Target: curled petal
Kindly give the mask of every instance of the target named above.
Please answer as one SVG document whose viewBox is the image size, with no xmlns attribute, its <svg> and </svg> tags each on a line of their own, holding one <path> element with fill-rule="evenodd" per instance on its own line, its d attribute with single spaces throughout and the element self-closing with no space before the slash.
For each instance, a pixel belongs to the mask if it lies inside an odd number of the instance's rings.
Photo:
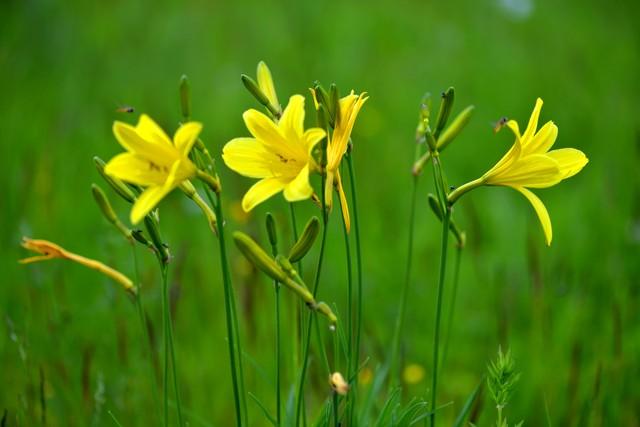
<svg viewBox="0 0 640 427">
<path fill-rule="evenodd" d="M 548 152 L 546 155 L 554 159 L 558 162 L 563 181 L 564 180 L 576 174 L 588 163 L 588 159 L 582 151 L 571 148 L 562 148 L 564 149 L 559 149 Z"/>
<path fill-rule="evenodd" d="M 242 205 L 244 211 L 248 212 L 256 206 L 282 190 L 286 186 L 284 182 L 276 178 L 265 178 L 253 185 L 247 192 L 243 198 Z"/>
<path fill-rule="evenodd" d="M 535 135 L 537 127 L 540 113 L 543 103 L 542 98 L 537 98 L 535 105 L 529 120 L 528 125 L 522 137 L 523 141 L 527 141 Z"/>
<path fill-rule="evenodd" d="M 339 171 L 336 174 L 336 185 L 339 196 L 340 203 L 344 224 L 348 234 L 350 231 L 350 216 L 349 209 L 345 193 L 343 187 L 341 177 Z"/>
<path fill-rule="evenodd" d="M 278 107 L 279 105 L 276 92 L 273 81 L 271 73 L 264 61 L 259 61 L 257 68 L 257 78 L 259 87 L 266 96 L 273 106 Z"/>
<path fill-rule="evenodd" d="M 550 246 L 552 239 L 552 227 L 550 219 L 548 212 L 546 208 L 542 202 L 534 193 L 527 189 L 522 187 L 512 187 L 515 189 L 526 197 L 533 207 L 537 215 L 542 227 L 543 231 L 545 235 L 546 244 Z"/>
<path fill-rule="evenodd" d="M 182 125 L 176 132 L 174 136 L 174 142 L 177 149 L 184 157 L 188 156 L 202 129 L 202 124 L 197 122 L 189 122 Z"/>
<path fill-rule="evenodd" d="M 148 187 L 138 198 L 134 204 L 131 211 L 130 216 L 131 223 L 135 225 L 141 221 L 150 211 L 154 209 L 159 202 L 173 189 L 172 186 L 164 185 L 162 186 L 158 186 Z"/>
<path fill-rule="evenodd" d="M 556 125 L 551 121 L 545 124 L 530 140 L 526 142 L 526 145 L 523 144 L 523 152 L 530 154 L 544 154 L 551 148 L 557 139 L 558 129 Z"/>
</svg>

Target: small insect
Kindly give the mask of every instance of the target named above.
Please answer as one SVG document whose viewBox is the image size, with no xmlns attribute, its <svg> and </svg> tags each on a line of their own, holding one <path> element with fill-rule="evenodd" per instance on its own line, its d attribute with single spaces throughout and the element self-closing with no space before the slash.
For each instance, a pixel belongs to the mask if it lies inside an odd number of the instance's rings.
<svg viewBox="0 0 640 427">
<path fill-rule="evenodd" d="M 134 113 L 135 111 L 134 107 L 127 105 L 121 105 L 116 108 L 116 112 L 121 113 Z"/>
<path fill-rule="evenodd" d="M 503 116 L 503 117 L 493 124 L 493 129 L 494 133 L 497 133 L 501 128 L 505 126 L 508 121 L 508 118 Z"/>
</svg>

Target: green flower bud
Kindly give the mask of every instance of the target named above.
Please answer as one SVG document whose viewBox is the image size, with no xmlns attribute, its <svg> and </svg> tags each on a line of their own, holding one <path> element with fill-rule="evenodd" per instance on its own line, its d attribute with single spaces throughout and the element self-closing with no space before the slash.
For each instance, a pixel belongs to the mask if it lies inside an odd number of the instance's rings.
<svg viewBox="0 0 640 427">
<path fill-rule="evenodd" d="M 181 108 L 183 119 L 186 122 L 190 120 L 191 114 L 191 92 L 190 83 L 186 75 L 182 75 L 180 79 L 180 86 L 179 84 L 180 92 Z"/>
<path fill-rule="evenodd" d="M 170 255 L 168 247 L 162 240 L 158 227 L 158 225 L 155 219 L 152 219 L 152 213 L 144 217 L 144 222 L 154 247 L 156 248 L 156 252 L 160 260 L 164 264 L 168 264 L 170 259 Z"/>
<path fill-rule="evenodd" d="M 288 257 L 291 262 L 297 262 L 305 256 L 312 247 L 319 232 L 320 226 L 320 222 L 317 217 L 313 216 L 307 223 L 298 240 L 290 250 Z"/>
<path fill-rule="evenodd" d="M 234 232 L 233 237 L 237 247 L 250 262 L 255 266 L 273 279 L 284 283 L 288 277 L 276 262 L 250 237 L 242 232 Z"/>
<path fill-rule="evenodd" d="M 265 222 L 266 222 L 266 226 L 268 237 L 274 253 L 277 252 L 277 237 L 275 221 L 273 215 L 269 212 L 267 212 Z"/>
<path fill-rule="evenodd" d="M 268 108 L 270 113 L 275 117 L 279 117 L 281 114 L 276 107 L 272 105 L 266 94 L 262 91 L 256 82 L 250 77 L 242 73 L 241 78 L 242 82 L 247 90 L 254 96 L 259 103 Z"/>
<path fill-rule="evenodd" d="M 111 177 L 104 172 L 105 162 L 101 159 L 99 157 L 95 156 L 93 160 L 97 170 L 100 174 L 111 187 L 124 199 L 130 203 L 135 203 L 136 197 L 131 188 L 127 186 L 124 182 L 116 178 Z"/>
<path fill-rule="evenodd" d="M 449 87 L 446 91 L 442 93 L 442 98 L 440 108 L 437 115 L 436 124 L 434 132 L 434 138 L 437 139 L 441 132 L 444 128 L 446 124 L 450 114 L 453 104 L 454 100 L 455 92 L 453 87 Z"/>
<path fill-rule="evenodd" d="M 452 123 L 440 136 L 437 141 L 437 148 L 441 151 L 456 138 L 461 131 L 462 131 L 469 121 L 475 107 L 472 105 L 467 107 L 460 113 L 456 117 Z"/>
<path fill-rule="evenodd" d="M 127 239 L 131 241 L 132 236 L 132 232 L 120 221 L 112 207 L 107 197 L 101 188 L 94 184 L 93 183 L 91 187 L 93 196 L 98 206 L 103 214 L 107 220 L 119 230 Z"/>
</svg>

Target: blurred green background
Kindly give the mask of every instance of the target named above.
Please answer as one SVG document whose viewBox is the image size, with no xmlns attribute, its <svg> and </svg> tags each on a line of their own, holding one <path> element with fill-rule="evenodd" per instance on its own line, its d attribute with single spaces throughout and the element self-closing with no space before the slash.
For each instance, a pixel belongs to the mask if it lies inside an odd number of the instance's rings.
<svg viewBox="0 0 640 427">
<path fill-rule="evenodd" d="M 7 411 L 8 425 L 37 425 L 42 422 L 41 394 L 45 396 L 47 425 L 114 425 L 107 411 L 113 412 L 124 426 L 156 424 L 135 309 L 121 289 L 94 272 L 60 261 L 20 267 L 15 261 L 27 254 L 18 246 L 22 235 L 52 240 L 69 249 L 106 262 L 133 276 L 131 250 L 100 215 L 89 192 L 91 182 L 102 183 L 91 162 L 94 154 L 106 159 L 121 151 L 110 131 L 113 120 L 135 121 L 139 112 L 147 112 L 172 133 L 179 121 L 178 78 L 185 73 L 193 86 L 193 117 L 204 123 L 203 140 L 217 158 L 225 141 L 247 134 L 240 113 L 257 104 L 240 84 L 239 73 L 254 75 L 258 60 L 268 61 L 281 100 L 306 91 L 315 79 L 371 94 L 354 131 L 364 258 L 365 318 L 362 352 L 373 371 L 386 360 L 404 274 L 415 127 L 420 99 L 426 90 L 436 94 L 452 84 L 457 90 L 455 113 L 470 103 L 477 107 L 470 125 L 443 156 L 450 184 L 458 185 L 484 173 L 513 142 L 507 131 L 494 135 L 490 124 L 503 115 L 525 123 L 538 96 L 544 99 L 542 121 L 553 120 L 560 127 L 556 146 L 582 149 L 591 161 L 579 175 L 551 189 L 537 191 L 549 210 L 554 228 L 553 246 L 547 248 L 533 209 L 517 192 L 502 188 L 481 189 L 462 199 L 455 218 L 468 235 L 449 354 L 441 379 L 440 403 L 452 402 L 440 419 L 452 420 L 500 347 L 511 348 L 522 377 L 507 412 L 510 420 L 544 426 L 548 413 L 552 425 L 640 425 L 640 329 L 638 279 L 640 272 L 640 121 L 638 112 L 640 48 L 638 2 L 494 0 L 399 2 L 293 1 L 270 4 L 261 1 L 225 2 L 114 1 L 106 2 L 20 0 L 0 4 L 0 180 L 2 184 L 0 320 L 0 411 Z M 232 425 L 232 399 L 225 342 L 224 311 L 216 245 L 197 209 L 177 193 L 162 203 L 163 230 L 176 258 L 171 270 L 177 355 L 184 406 L 190 411 L 191 425 Z M 427 207 L 426 195 L 434 189 L 430 169 L 420 179 L 414 267 L 402 362 L 423 365 L 426 377 L 417 384 L 405 384 L 405 396 L 427 396 L 439 247 L 439 225 Z M 241 300 L 248 389 L 272 406 L 272 290 L 266 278 L 249 273 L 238 252 L 231 246 L 236 290 Z M 245 218 L 238 214 L 238 202 L 252 181 L 235 175 L 219 162 L 229 220 L 227 227 L 263 236 L 264 212 L 275 212 L 284 241 L 291 240 L 287 208 L 279 195 Z M 344 308 L 345 288 L 344 244 L 337 215 L 333 214 L 320 298 Z M 156 327 L 160 322 L 159 277 L 152 255 L 139 252 L 146 308 Z M 316 414 L 326 386 L 326 378 L 316 359 L 309 372 L 311 414 Z M 491 424 L 495 411 L 485 395 L 478 425 Z M 297 205 L 300 224 L 317 211 L 310 202 Z M 254 425 L 267 425 L 256 405 L 248 401 Z M 137 108 L 131 117 L 114 111 L 123 103 Z M 128 217 L 128 206 L 110 195 L 121 216 Z"/>
</svg>

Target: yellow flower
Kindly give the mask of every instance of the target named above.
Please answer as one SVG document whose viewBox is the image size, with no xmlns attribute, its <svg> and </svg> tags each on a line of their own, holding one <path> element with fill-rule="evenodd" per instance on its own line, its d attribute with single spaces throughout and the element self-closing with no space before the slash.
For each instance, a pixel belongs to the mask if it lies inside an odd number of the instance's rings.
<svg viewBox="0 0 640 427">
<path fill-rule="evenodd" d="M 131 280 L 120 272 L 98 261 L 84 257 L 78 254 L 72 253 L 53 243 L 45 240 L 34 240 L 23 236 L 22 246 L 27 249 L 42 254 L 40 255 L 19 260 L 20 263 L 25 264 L 46 260 L 57 258 L 70 260 L 92 269 L 99 271 L 117 282 L 124 287 L 125 290 L 134 294 L 138 291 Z"/>
<path fill-rule="evenodd" d="M 327 159 L 325 189 L 325 204 L 330 208 L 332 207 L 333 195 L 333 187 L 336 186 L 339 195 L 343 216 L 347 230 L 350 231 L 350 218 L 347 201 L 342 185 L 339 167 L 343 157 L 347 149 L 351 134 L 358 114 L 362 106 L 368 99 L 366 91 L 357 96 L 352 90 L 351 93 L 339 100 L 339 114 L 335 122 L 334 131 L 328 142 L 327 149 Z M 312 89 L 315 104 L 318 109 L 318 104 L 314 90 Z"/>
<path fill-rule="evenodd" d="M 350 386 L 345 380 L 340 372 L 333 372 L 329 377 L 329 382 L 332 389 L 338 394 L 344 396 L 349 392 Z"/>
<path fill-rule="evenodd" d="M 105 173 L 127 182 L 146 187 L 145 191 L 139 196 L 133 206 L 130 217 L 132 223 L 136 224 L 146 216 L 167 194 L 194 175 L 197 169 L 188 157 L 190 151 L 202 128 L 202 124 L 195 122 L 189 122 L 182 125 L 176 132 L 172 141 L 165 133 L 151 118 L 143 114 L 135 127 L 119 121 L 114 122 L 113 131 L 117 141 L 128 151 L 112 158 L 105 167 Z"/>
<path fill-rule="evenodd" d="M 249 189 L 242 200 L 242 206 L 246 213 L 262 202 L 283 190 L 285 199 L 289 201 L 297 201 L 309 198 L 314 191 L 309 183 L 309 172 L 315 166 L 311 153 L 314 147 L 325 135 L 325 131 L 319 128 L 304 129 L 304 98 L 300 95 L 293 95 L 277 124 L 263 113 L 253 109 L 248 110 L 242 115 L 246 125 L 253 137 L 236 138 L 228 142 L 223 149 L 223 158 L 228 167 L 242 175 L 261 179 Z"/>
<path fill-rule="evenodd" d="M 280 110 L 280 106 L 275 89 L 271 73 L 269 69 L 264 61 L 259 61 L 257 68 L 257 75 L 258 85 L 260 89 L 264 94 L 272 105 L 276 110 Z"/>
<path fill-rule="evenodd" d="M 566 148 L 549 151 L 557 138 L 558 128 L 553 122 L 549 121 L 538 130 L 538 120 L 543 101 L 538 97 L 525 132 L 521 134 L 517 122 L 510 120 L 506 124 L 515 135 L 516 139 L 510 150 L 486 173 L 478 179 L 462 186 L 450 194 L 449 199 L 451 204 L 465 192 L 480 185 L 508 186 L 515 189 L 525 196 L 533 206 L 541 223 L 545 236 L 547 245 L 551 245 L 552 235 L 552 228 L 549 215 L 543 203 L 529 188 L 544 188 L 552 186 L 576 174 L 587 164 L 588 160 L 582 151 L 571 148 Z"/>
</svg>

